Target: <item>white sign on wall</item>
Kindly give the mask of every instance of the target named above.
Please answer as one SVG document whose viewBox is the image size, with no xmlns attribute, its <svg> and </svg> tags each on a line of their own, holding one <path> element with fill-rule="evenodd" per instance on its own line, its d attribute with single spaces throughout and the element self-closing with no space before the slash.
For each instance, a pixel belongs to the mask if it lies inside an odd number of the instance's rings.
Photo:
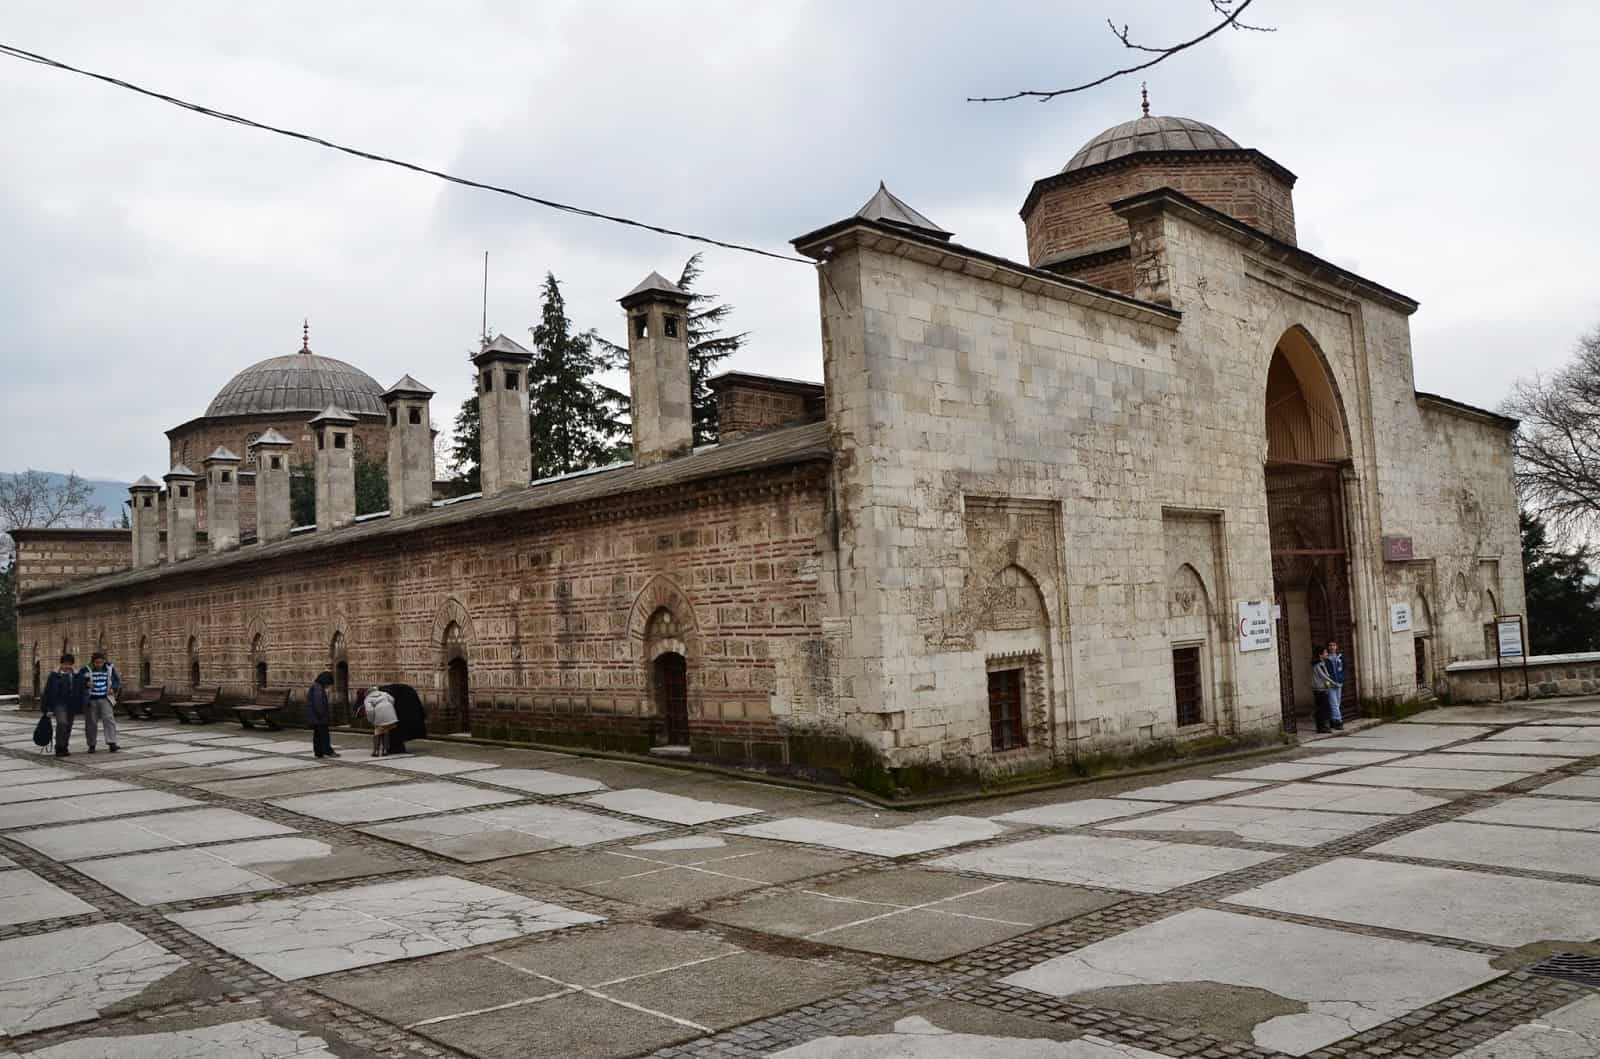
<svg viewBox="0 0 1600 1059">
<path fill-rule="evenodd" d="M 1392 603 L 1390 607 L 1390 630 L 1395 633 L 1411 631 L 1413 627 L 1410 603 Z"/>
<path fill-rule="evenodd" d="M 1273 646 L 1273 626 L 1271 614 L 1272 608 L 1268 603 L 1261 601 L 1242 601 L 1237 604 L 1238 614 L 1237 628 L 1239 640 L 1239 651 L 1244 652 L 1269 649 Z"/>
<path fill-rule="evenodd" d="M 1498 620 L 1496 624 L 1499 655 L 1502 658 L 1523 658 L 1522 624 L 1519 618 L 1509 620 Z"/>
</svg>

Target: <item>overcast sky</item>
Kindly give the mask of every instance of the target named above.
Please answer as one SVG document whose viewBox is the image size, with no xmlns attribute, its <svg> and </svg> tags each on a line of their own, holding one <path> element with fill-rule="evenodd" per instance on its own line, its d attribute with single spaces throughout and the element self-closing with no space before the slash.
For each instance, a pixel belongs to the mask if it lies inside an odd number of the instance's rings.
<svg viewBox="0 0 1600 1059">
<path fill-rule="evenodd" d="M 1137 116 L 1137 79 L 1048 103 L 966 104 L 964 96 L 1072 83 L 1128 61 L 1103 24 L 1108 15 L 1154 44 L 1193 35 L 1212 19 L 1204 0 L 1031 2 L 556 3 L 103 3 L 8 0 L 0 40 L 225 109 L 563 201 L 770 248 L 857 210 L 880 180 L 969 245 L 1025 260 L 1019 207 L 1029 187 L 1106 126 Z M 127 480 L 168 468 L 163 430 L 196 415 L 239 368 L 299 347 L 301 317 L 310 317 L 313 349 L 354 363 L 387 385 L 408 371 L 438 391 L 433 415 L 446 424 L 469 389 L 465 355 L 478 335 L 482 252 L 490 252 L 489 326 L 525 341 L 545 271 L 562 280 L 575 321 L 621 338 L 619 297 L 652 268 L 674 276 L 694 245 L 575 218 L 206 119 L 75 76 L 0 57 L 0 471 L 36 467 Z M 1495 406 L 1519 374 L 1562 364 L 1579 334 L 1600 322 L 1598 224 L 1586 194 L 1600 168 L 1594 124 L 1600 8 L 1586 2 L 1539 4 L 1537 18 L 1478 2 L 1337 5 L 1258 0 L 1249 12 L 1276 34 L 1227 33 L 1148 72 L 1153 112 L 1202 119 L 1294 170 L 1300 245 L 1422 302 L 1412 323 L 1418 388 Z M 704 283 L 730 300 L 752 343 L 731 367 L 820 379 L 815 279 L 808 267 L 711 250 Z"/>
</svg>

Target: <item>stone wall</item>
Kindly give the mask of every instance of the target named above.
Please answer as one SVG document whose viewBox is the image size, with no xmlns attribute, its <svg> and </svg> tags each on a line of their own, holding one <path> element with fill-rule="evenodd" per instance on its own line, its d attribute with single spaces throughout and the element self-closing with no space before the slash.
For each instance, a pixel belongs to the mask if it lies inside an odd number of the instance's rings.
<svg viewBox="0 0 1600 1059">
<path fill-rule="evenodd" d="M 1188 152 L 1176 156 L 1146 154 L 1039 181 L 1022 211 L 1026 228 L 1029 262 L 1041 266 L 1062 255 L 1128 241 L 1127 225 L 1110 207 L 1110 203 L 1156 188 L 1169 187 L 1287 243 L 1296 241 L 1291 179 L 1251 152 L 1227 152 L 1209 156 Z"/>
<path fill-rule="evenodd" d="M 1600 691 L 1600 652 L 1528 657 L 1526 672 L 1520 664 L 1506 663 L 1502 673 L 1492 659 L 1450 663 L 1444 671 L 1450 701 L 1457 704 L 1501 701 L 1525 698 L 1546 698 L 1595 694 Z"/>
<path fill-rule="evenodd" d="M 743 435 L 801 423 L 819 421 L 823 418 L 825 404 L 822 385 L 741 373 L 728 373 L 708 381 L 716 396 L 718 409 L 718 429 L 720 440 L 732 440 Z"/>
<path fill-rule="evenodd" d="M 132 564 L 131 529 L 61 529 L 18 529 L 10 533 L 16 543 L 17 591 L 21 598 L 67 583 L 130 568 Z"/>
<path fill-rule="evenodd" d="M 643 627 L 664 606 L 682 629 L 689 674 L 691 736 L 697 750 L 735 760 L 787 761 L 791 735 L 836 734 L 843 728 L 831 688 L 830 646 L 822 630 L 828 607 L 822 581 L 827 480 L 821 465 L 765 472 L 657 495 L 621 497 L 594 509 L 481 520 L 343 545 L 335 534 L 320 548 L 293 541 L 238 550 L 216 571 L 170 568 L 139 588 L 22 607 L 20 626 L 24 671 L 33 653 L 53 658 L 63 641 L 79 649 L 101 638 L 126 673 L 135 674 L 146 659 L 155 683 L 188 685 L 192 641 L 204 684 L 220 684 L 228 697 L 251 694 L 257 661 L 266 661 L 268 686 L 304 689 L 319 671 L 332 668 L 334 644 L 344 647 L 351 687 L 396 681 L 415 685 L 430 708 L 432 730 L 451 731 L 464 721 L 445 706 L 445 656 L 459 646 L 470 671 L 470 728 L 476 735 L 645 749 L 660 730 L 645 663 Z"/>
</svg>

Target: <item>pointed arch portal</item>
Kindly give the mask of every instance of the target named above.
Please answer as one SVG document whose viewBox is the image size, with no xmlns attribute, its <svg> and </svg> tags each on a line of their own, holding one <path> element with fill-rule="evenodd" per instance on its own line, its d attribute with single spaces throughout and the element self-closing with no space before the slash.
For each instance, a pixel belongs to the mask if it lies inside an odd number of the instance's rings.
<svg viewBox="0 0 1600 1059">
<path fill-rule="evenodd" d="M 1340 643 L 1345 659 L 1346 678 L 1342 712 L 1347 718 L 1358 713 L 1359 694 L 1356 685 L 1354 604 L 1352 597 L 1345 503 L 1345 468 L 1350 465 L 1349 434 L 1342 403 L 1323 356 L 1309 333 L 1297 325 L 1285 332 L 1276 345 L 1267 371 L 1264 423 L 1268 452 L 1264 469 L 1277 622 L 1282 717 L 1285 730 L 1296 730 L 1300 716 L 1311 712 L 1310 670 L 1315 649 L 1333 639 Z"/>
</svg>

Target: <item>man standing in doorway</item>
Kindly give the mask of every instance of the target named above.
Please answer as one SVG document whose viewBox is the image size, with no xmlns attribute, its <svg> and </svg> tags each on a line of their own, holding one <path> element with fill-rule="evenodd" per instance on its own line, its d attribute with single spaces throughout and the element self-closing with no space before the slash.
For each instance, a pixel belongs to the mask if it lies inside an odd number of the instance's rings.
<svg viewBox="0 0 1600 1059">
<path fill-rule="evenodd" d="M 118 735 L 114 712 L 116 697 L 121 685 L 120 674 L 101 650 L 92 654 L 90 667 L 83 673 L 87 683 L 87 703 L 85 709 L 85 731 L 88 753 L 96 753 L 98 729 L 103 725 L 109 751 L 115 752 L 120 749 L 117 741 Z"/>
<path fill-rule="evenodd" d="M 1328 693 L 1329 713 L 1329 721 L 1334 730 L 1343 730 L 1341 706 L 1342 691 L 1345 680 L 1345 664 L 1337 642 L 1330 640 L 1327 645 L 1327 670 L 1331 683 Z"/>
<path fill-rule="evenodd" d="M 68 745 L 73 718 L 83 711 L 87 686 L 82 676 L 75 670 L 75 656 L 69 652 L 60 655 L 58 669 L 49 675 L 41 699 L 41 711 L 53 718 L 55 755 L 63 757 L 69 754 Z"/>
</svg>

